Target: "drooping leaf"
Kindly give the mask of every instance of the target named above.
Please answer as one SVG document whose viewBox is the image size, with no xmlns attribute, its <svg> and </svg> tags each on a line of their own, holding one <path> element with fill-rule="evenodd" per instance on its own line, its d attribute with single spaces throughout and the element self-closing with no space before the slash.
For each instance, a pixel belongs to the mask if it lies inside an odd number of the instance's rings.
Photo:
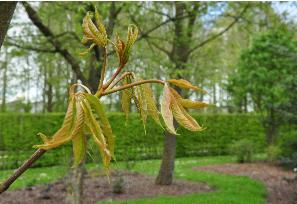
<svg viewBox="0 0 297 204">
<path fill-rule="evenodd" d="M 149 85 L 150 84 L 143 84 L 142 86 L 144 94 L 144 96 L 147 106 L 148 114 L 152 117 L 155 122 L 163 128 L 163 127 L 160 120 L 159 116 L 159 112 L 157 108 L 155 100 L 153 94 L 152 90 Z"/>
<path fill-rule="evenodd" d="M 77 167 L 84 159 L 86 154 L 87 146 L 86 141 L 87 143 L 86 138 L 83 132 L 84 131 L 80 131 L 72 140 L 73 146 L 73 154 L 74 158 L 73 167 Z"/>
<path fill-rule="evenodd" d="M 38 148 L 40 148 L 46 150 L 54 148 L 58 146 L 71 140 L 72 131 L 74 127 L 77 122 L 76 99 L 71 94 L 70 96 L 70 100 L 66 114 L 62 126 L 52 137 L 53 138 L 46 138 L 44 134 L 40 133 L 39 134 L 42 138 L 42 139 L 45 143 L 40 145 L 36 145 L 33 147 Z"/>
<path fill-rule="evenodd" d="M 188 89 L 192 89 L 196 91 L 203 92 L 201 93 L 205 93 L 207 92 L 202 89 L 198 87 L 193 85 L 189 82 L 187 80 L 181 79 L 171 79 L 166 81 L 174 85 L 179 87 Z"/>
<path fill-rule="evenodd" d="M 100 125 L 102 129 L 103 134 L 105 137 L 107 141 L 107 147 L 112 157 L 115 158 L 114 153 L 115 142 L 115 138 L 112 132 L 112 129 L 109 122 L 107 117 L 103 106 L 98 98 L 91 94 L 85 94 L 87 99 L 89 102 L 91 106 L 95 111 L 99 119 Z"/>
<path fill-rule="evenodd" d="M 145 99 L 143 87 L 141 86 L 135 86 L 134 89 L 134 97 L 136 98 L 135 102 L 137 107 L 140 114 L 141 119 L 143 123 L 145 133 L 146 135 L 146 125 L 148 112 L 147 103 Z M 140 81 L 143 79 L 138 79 L 138 78 L 135 80 Z"/>
<path fill-rule="evenodd" d="M 187 99 L 180 99 L 180 101 L 179 101 L 183 107 L 193 109 L 198 109 L 208 107 L 208 104 L 200 101 L 194 101 Z"/>
<path fill-rule="evenodd" d="M 122 91 L 121 100 L 121 106 L 124 113 L 126 117 L 126 123 L 127 123 L 130 110 L 132 96 L 133 92 L 131 91 L 134 91 L 130 88 L 131 89 L 126 89 Z M 131 80 L 127 77 L 125 77 L 125 79 L 123 81 L 123 85 L 128 84 L 130 82 L 131 84 Z"/>
<path fill-rule="evenodd" d="M 191 117 L 178 101 L 179 100 L 173 99 L 172 100 L 171 106 L 174 117 L 179 124 L 187 129 L 191 131 L 200 131 L 204 129 L 201 127 L 200 126 L 195 119 Z"/>
<path fill-rule="evenodd" d="M 85 114 L 86 119 L 87 117 L 86 124 L 86 125 L 90 130 L 92 137 L 97 145 L 102 158 L 103 164 L 108 170 L 111 158 L 111 156 L 109 151 L 107 148 L 107 144 L 103 134 L 101 128 L 95 118 L 92 112 L 91 107 L 87 100 L 82 100 L 81 103 L 83 109 Z"/>
<path fill-rule="evenodd" d="M 174 127 L 173 115 L 172 111 L 170 107 L 171 107 L 172 98 L 171 94 L 170 89 L 167 83 L 165 83 L 162 97 L 161 106 L 161 114 L 165 123 L 166 127 L 167 130 L 171 133 L 176 135 L 177 134 Z"/>
</svg>

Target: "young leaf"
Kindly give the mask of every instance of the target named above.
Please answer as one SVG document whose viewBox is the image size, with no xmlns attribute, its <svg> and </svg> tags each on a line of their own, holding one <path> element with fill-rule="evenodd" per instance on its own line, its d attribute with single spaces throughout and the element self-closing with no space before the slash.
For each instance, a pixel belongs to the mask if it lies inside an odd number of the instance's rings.
<svg viewBox="0 0 297 204">
<path fill-rule="evenodd" d="M 166 81 L 174 85 L 179 87 L 188 89 L 192 89 L 196 91 L 203 92 L 201 93 L 205 93 L 207 92 L 202 89 L 198 87 L 193 85 L 189 82 L 187 80 L 181 79 L 171 79 Z"/>
<path fill-rule="evenodd" d="M 177 134 L 174 127 L 173 118 L 173 114 L 170 107 L 171 105 L 172 98 L 171 94 L 170 89 L 167 83 L 165 83 L 163 93 L 161 104 L 161 113 L 166 126 L 166 129 L 171 133 L 176 135 Z"/>
<path fill-rule="evenodd" d="M 149 85 L 150 84 L 143 84 L 142 86 L 144 94 L 144 97 L 147 104 L 148 114 L 152 117 L 155 122 L 163 128 L 163 127 L 159 118 L 159 112 L 156 105 L 155 99 L 154 99 L 152 90 Z"/>
<path fill-rule="evenodd" d="M 126 89 L 122 91 L 121 100 L 121 106 L 124 113 L 126 117 L 126 122 L 128 121 L 128 117 L 130 110 L 132 95 L 132 89 Z M 123 79 L 123 85 L 128 84 L 129 80 L 128 77 L 125 77 L 124 81 Z"/>
<path fill-rule="evenodd" d="M 96 11 L 95 16 L 98 25 L 98 29 L 96 26 L 92 21 L 90 13 L 87 13 L 83 20 L 83 24 L 82 24 L 84 36 L 83 35 L 82 43 L 85 44 L 89 41 L 90 41 L 95 44 L 102 47 L 106 47 L 107 43 L 107 37 L 105 29 L 103 24 L 101 23 L 98 11 Z M 89 50 L 93 47 L 92 45 Z"/>
<path fill-rule="evenodd" d="M 191 131 L 199 131 L 203 130 L 196 121 L 195 119 L 190 116 L 178 101 L 177 99 L 173 98 L 172 97 L 172 101 L 171 106 L 174 117 L 179 124 L 187 129 Z"/>
<path fill-rule="evenodd" d="M 70 100 L 67 111 L 65 116 L 64 121 L 61 128 L 55 133 L 51 139 L 48 139 L 48 137 L 45 141 L 45 138 L 42 133 L 39 133 L 45 143 L 41 145 L 36 145 L 33 147 L 38 148 L 44 149 L 46 150 L 54 148 L 62 144 L 71 140 L 71 132 L 76 122 L 76 99 L 71 94 L 70 96 Z"/>
<path fill-rule="evenodd" d="M 198 101 L 194 101 L 187 99 L 180 99 L 179 101 L 183 107 L 188 108 L 194 109 L 198 109 L 208 107 L 208 104 L 203 102 Z"/>
<path fill-rule="evenodd" d="M 129 57 L 131 53 L 132 48 L 134 44 L 137 39 L 138 35 L 138 30 L 137 26 L 133 25 L 130 25 L 128 28 L 127 42 L 126 45 L 123 58 L 124 58 L 125 64 L 129 59 Z"/>
<path fill-rule="evenodd" d="M 87 143 L 86 138 L 83 132 L 84 131 L 80 131 L 72 140 L 73 146 L 73 150 L 74 160 L 73 167 L 77 167 L 84 159 L 86 154 L 86 146 L 87 148 L 86 141 Z"/>
<path fill-rule="evenodd" d="M 97 122 L 92 112 L 91 107 L 87 100 L 82 100 L 81 103 L 83 109 L 85 114 L 86 119 L 87 117 L 86 124 L 87 126 L 90 130 L 92 137 L 97 145 L 103 161 L 103 165 L 108 169 L 110 164 L 111 156 L 107 148 L 107 146 L 106 141 L 102 132 L 101 128 Z"/>
<path fill-rule="evenodd" d="M 103 134 L 107 140 L 107 147 L 112 157 L 115 158 L 114 153 L 115 142 L 115 138 L 112 132 L 112 129 L 109 122 L 107 117 L 103 106 L 98 98 L 91 94 L 85 94 L 87 99 L 91 106 L 95 111 L 99 119 Z"/>
</svg>

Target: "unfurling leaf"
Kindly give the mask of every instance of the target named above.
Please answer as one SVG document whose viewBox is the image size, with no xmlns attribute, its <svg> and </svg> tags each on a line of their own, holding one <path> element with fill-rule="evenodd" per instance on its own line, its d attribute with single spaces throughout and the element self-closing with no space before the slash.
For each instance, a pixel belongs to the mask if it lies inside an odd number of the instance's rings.
<svg viewBox="0 0 297 204">
<path fill-rule="evenodd" d="M 131 53 L 132 48 L 134 44 L 137 39 L 138 35 L 138 30 L 137 26 L 133 25 L 130 25 L 128 28 L 127 42 L 126 45 L 123 58 L 126 63 L 129 59 L 129 57 Z"/>
<path fill-rule="evenodd" d="M 146 135 L 146 124 L 148 111 L 147 110 L 147 104 L 144 95 L 144 91 L 142 86 L 138 86 L 134 87 L 134 95 L 136 99 L 135 102 L 141 117 L 143 124 L 145 133 Z M 141 81 L 141 79 L 139 79 L 137 80 Z"/>
<path fill-rule="evenodd" d="M 144 94 L 145 102 L 146 100 L 148 114 L 152 117 L 155 122 L 163 128 L 163 127 L 160 120 L 159 116 L 159 112 L 156 105 L 155 99 L 154 99 L 152 90 L 149 85 L 150 84 L 143 84 L 142 86 Z"/>
<path fill-rule="evenodd" d="M 195 119 L 190 116 L 178 101 L 177 99 L 172 99 L 172 101 L 171 106 L 174 117 L 179 124 L 187 129 L 191 131 L 199 131 L 203 130 L 196 121 Z"/>
<path fill-rule="evenodd" d="M 172 111 L 170 107 L 171 107 L 172 93 L 171 95 L 170 89 L 167 83 L 165 83 L 163 93 L 161 104 L 161 113 L 166 126 L 166 129 L 171 133 L 176 135 L 177 134 L 174 127 L 173 115 Z"/>
<path fill-rule="evenodd" d="M 107 43 L 107 36 L 105 28 L 103 24 L 100 16 L 97 9 L 96 8 L 95 14 L 96 26 L 93 22 L 92 19 L 92 15 L 88 12 L 86 16 L 84 17 L 82 26 L 84 35 L 82 41 L 80 41 L 84 44 L 88 43 L 90 40 L 92 43 L 92 44 L 90 48 L 86 51 L 89 52 L 95 45 L 103 47 L 106 47 Z"/>
<path fill-rule="evenodd" d="M 84 131 L 80 131 L 72 140 L 73 144 L 73 152 L 74 158 L 73 167 L 76 167 L 84 160 L 86 153 L 87 148 L 86 141 L 87 143 L 86 138 L 83 132 Z"/>
<path fill-rule="evenodd" d="M 119 59 L 119 62 L 120 66 L 123 66 L 128 62 L 131 51 L 134 44 L 137 39 L 138 35 L 138 28 L 134 25 L 130 25 L 128 28 L 127 40 L 126 43 L 122 42 L 124 41 L 120 39 L 119 35 L 116 35 L 116 40 L 114 44 L 112 41 L 113 47 L 114 47 Z"/>
<path fill-rule="evenodd" d="M 184 107 L 193 108 L 201 108 L 206 106 L 206 104 L 201 102 L 197 102 L 186 99 L 183 99 L 179 94 L 179 93 L 172 88 L 169 87 L 167 83 L 164 86 L 163 96 L 162 100 L 161 109 L 162 116 L 169 132 L 173 134 L 176 134 L 176 132 L 173 125 L 173 118 L 182 126 L 187 129 L 191 131 L 202 131 L 203 129 L 192 116 L 191 117 L 184 108 Z"/>
<path fill-rule="evenodd" d="M 134 91 L 130 88 L 131 89 L 126 89 L 122 91 L 121 100 L 121 106 L 126 118 L 126 125 L 127 123 L 130 110 L 132 95 L 133 94 L 132 91 Z M 123 85 L 130 83 L 131 83 L 131 81 L 128 77 L 124 77 L 126 78 L 123 81 Z"/>
<path fill-rule="evenodd" d="M 207 92 L 202 89 L 198 87 L 193 85 L 189 82 L 187 80 L 181 79 L 171 79 L 166 81 L 176 86 L 183 88 L 190 89 L 204 93 L 205 93 Z"/>
<path fill-rule="evenodd" d="M 45 136 L 44 134 L 40 133 L 39 134 L 44 142 L 44 144 L 40 145 L 36 145 L 33 147 L 42 149 L 47 150 L 54 148 L 71 140 L 71 133 L 75 123 L 76 123 L 76 102 L 74 97 L 72 96 L 70 96 L 70 100 L 66 114 L 62 126 L 50 139 Z"/>
<path fill-rule="evenodd" d="M 86 125 L 89 129 L 93 138 L 95 143 L 96 143 L 102 158 L 104 167 L 108 169 L 110 164 L 111 156 L 109 151 L 107 148 L 107 146 L 106 139 L 105 139 L 101 128 L 97 122 L 92 112 L 91 106 L 87 100 L 82 100 L 81 103 L 83 110 L 85 114 L 86 120 Z"/>
<path fill-rule="evenodd" d="M 103 134 L 107 141 L 107 148 L 113 158 L 115 158 L 114 153 L 115 142 L 115 138 L 112 132 L 112 130 L 110 124 L 106 115 L 105 112 L 104 108 L 99 99 L 93 95 L 89 94 L 85 94 L 87 99 L 91 106 L 95 111 L 99 119 L 99 122 L 102 129 Z"/>
<path fill-rule="evenodd" d="M 194 101 L 187 99 L 180 99 L 180 101 L 179 101 L 183 107 L 193 109 L 198 109 L 208 107 L 208 104 L 200 101 Z"/>
</svg>

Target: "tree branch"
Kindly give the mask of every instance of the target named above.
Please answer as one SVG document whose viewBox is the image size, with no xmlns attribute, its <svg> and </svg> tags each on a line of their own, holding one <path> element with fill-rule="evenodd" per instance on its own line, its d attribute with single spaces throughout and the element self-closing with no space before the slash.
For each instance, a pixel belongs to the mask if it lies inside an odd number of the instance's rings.
<svg viewBox="0 0 297 204">
<path fill-rule="evenodd" d="M 47 150 L 39 149 L 26 161 L 6 180 L 1 184 L 0 189 L 0 194 L 6 191 L 14 181 L 26 171 L 31 165 L 43 155 L 46 151 Z"/>
<path fill-rule="evenodd" d="M 7 40 L 4 42 L 8 45 L 16 47 L 21 49 L 33 51 L 39 52 L 50 53 L 57 53 L 57 50 L 53 49 L 49 49 L 48 47 L 48 49 L 44 48 L 46 49 L 43 48 L 35 47 L 27 45 L 22 45 L 15 43 L 12 42 L 8 40 Z"/>
<path fill-rule="evenodd" d="M 212 36 L 200 43 L 196 46 L 189 50 L 188 54 L 190 54 L 197 49 L 212 41 L 216 39 L 225 33 L 235 25 L 247 10 L 249 6 L 249 5 L 248 3 L 245 7 L 237 17 L 234 17 L 234 20 L 224 29 L 220 32 Z"/>
<path fill-rule="evenodd" d="M 0 7 L 0 48 L 1 48 L 3 41 L 5 37 L 11 20 L 16 6 L 17 2 L 1 2 Z"/>
<path fill-rule="evenodd" d="M 82 82 L 84 84 L 88 85 L 88 81 L 87 80 L 81 71 L 80 68 L 79 62 L 71 54 L 68 50 L 62 47 L 61 42 L 56 39 L 55 36 L 51 30 L 46 26 L 45 25 L 39 17 L 36 12 L 31 6 L 30 4 L 26 2 L 21 2 L 24 7 L 29 17 L 32 22 L 44 35 L 57 51 L 59 53 L 60 53 L 71 66 L 73 71 L 75 72 L 77 76 Z"/>
</svg>

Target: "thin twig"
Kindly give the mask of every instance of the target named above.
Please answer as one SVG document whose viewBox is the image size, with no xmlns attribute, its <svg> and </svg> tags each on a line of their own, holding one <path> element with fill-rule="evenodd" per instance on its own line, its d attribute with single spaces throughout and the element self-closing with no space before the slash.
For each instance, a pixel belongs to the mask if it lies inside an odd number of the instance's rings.
<svg viewBox="0 0 297 204">
<path fill-rule="evenodd" d="M 26 161 L 16 170 L 15 171 L 10 177 L 1 184 L 0 189 L 0 194 L 6 191 L 14 181 L 24 173 L 31 165 L 43 155 L 46 151 L 47 150 L 39 149 Z"/>
</svg>

